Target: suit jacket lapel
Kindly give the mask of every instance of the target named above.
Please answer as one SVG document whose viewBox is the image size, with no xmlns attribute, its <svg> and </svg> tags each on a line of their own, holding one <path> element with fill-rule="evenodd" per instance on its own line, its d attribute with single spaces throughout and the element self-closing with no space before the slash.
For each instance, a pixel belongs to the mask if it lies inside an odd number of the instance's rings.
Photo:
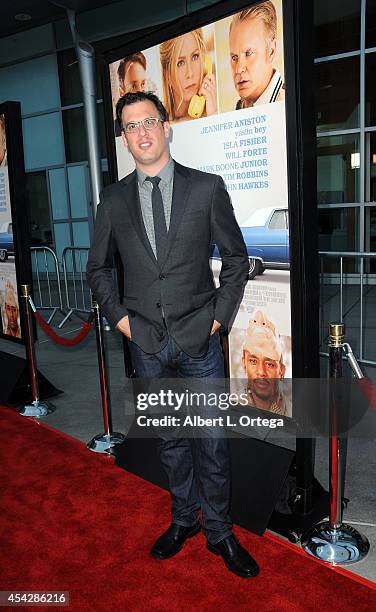
<svg viewBox="0 0 376 612">
<path fill-rule="evenodd" d="M 156 258 L 150 244 L 145 228 L 142 215 L 137 182 L 137 173 L 136 170 L 120 181 L 124 188 L 124 195 L 127 205 L 131 220 L 139 237 L 140 240 L 145 247 L 154 264 L 158 265 Z"/>
<path fill-rule="evenodd" d="M 175 161 L 175 166 L 172 201 L 170 223 L 169 227 L 165 262 L 171 249 L 181 222 L 181 220 L 187 204 L 187 200 L 191 189 L 191 180 L 189 170 Z"/>
</svg>

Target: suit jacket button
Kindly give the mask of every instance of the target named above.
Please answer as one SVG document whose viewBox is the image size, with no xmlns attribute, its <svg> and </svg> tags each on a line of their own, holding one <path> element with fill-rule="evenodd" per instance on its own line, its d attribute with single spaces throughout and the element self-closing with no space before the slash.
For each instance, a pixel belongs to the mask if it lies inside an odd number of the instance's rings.
<svg viewBox="0 0 376 612">
<path fill-rule="evenodd" d="M 160 281 L 161 280 L 164 280 L 166 278 L 164 274 L 161 273 L 159 276 Z"/>
<path fill-rule="evenodd" d="M 157 302 L 156 305 L 159 309 L 161 307 L 161 303 L 159 302 Z"/>
</svg>

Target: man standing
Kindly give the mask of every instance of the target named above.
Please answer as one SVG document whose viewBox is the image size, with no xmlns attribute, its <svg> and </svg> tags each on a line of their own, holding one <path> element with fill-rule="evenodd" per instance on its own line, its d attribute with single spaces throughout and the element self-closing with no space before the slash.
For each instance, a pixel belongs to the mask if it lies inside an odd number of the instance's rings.
<svg viewBox="0 0 376 612">
<path fill-rule="evenodd" d="M 250 406 L 285 416 L 291 416 L 291 404 L 283 395 L 280 388 L 280 380 L 284 378 L 286 367 L 283 361 L 282 349 L 273 323 L 261 311 L 257 311 L 250 322 L 247 330 L 243 349 L 242 364 L 247 377 L 247 392 Z"/>
<path fill-rule="evenodd" d="M 89 283 L 108 320 L 129 339 L 133 365 L 138 376 L 146 378 L 168 378 L 173 375 L 184 378 L 224 378 L 223 360 L 218 333 L 220 326 L 227 327 L 241 296 L 247 278 L 248 262 L 245 246 L 223 181 L 219 176 L 203 173 L 180 165 L 171 158 L 168 145 L 170 130 L 165 108 L 156 95 L 147 92 L 125 94 L 117 104 L 117 117 L 122 127 L 124 143 L 134 158 L 136 170 L 114 185 L 108 187 L 103 191 L 98 209 L 93 243 L 89 257 L 87 270 Z M 202 510 L 202 525 L 209 551 L 222 556 L 229 570 L 243 577 L 252 577 L 258 573 L 258 565 L 232 534 L 229 514 L 230 492 L 230 472 L 228 442 L 227 438 L 172 439 L 164 435 L 158 441 L 160 458 L 168 477 L 172 502 L 172 524 L 152 546 L 151 555 L 158 559 L 166 559 L 178 553 L 186 541 L 200 530 L 197 511 Z M 112 259 L 117 249 L 124 267 L 124 295 L 121 301 L 113 284 Z M 220 287 L 216 290 L 209 262 L 212 241 L 218 245 L 223 263 L 219 279 Z"/>
<path fill-rule="evenodd" d="M 251 107 L 257 105 L 284 100 L 284 85 L 279 71 L 273 67 L 276 51 L 277 23 L 276 11 L 272 2 L 268 0 L 234 15 L 230 25 L 229 39 L 231 68 L 235 87 L 240 97 L 236 105 L 236 110 Z"/>
</svg>

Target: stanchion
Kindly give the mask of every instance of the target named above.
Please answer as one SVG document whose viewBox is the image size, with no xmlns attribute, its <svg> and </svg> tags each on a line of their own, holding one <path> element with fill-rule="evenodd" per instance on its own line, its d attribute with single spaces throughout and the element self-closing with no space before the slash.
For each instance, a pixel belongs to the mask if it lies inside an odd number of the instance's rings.
<svg viewBox="0 0 376 612">
<path fill-rule="evenodd" d="M 335 380 L 342 377 L 342 356 L 345 351 L 351 367 L 358 377 L 361 371 L 348 344 L 344 343 L 345 326 L 342 322 L 329 325 L 329 375 L 333 383 L 330 398 L 330 410 L 331 414 L 329 448 L 330 458 L 330 508 L 329 521 L 322 521 L 306 532 L 302 537 L 301 543 L 304 550 L 319 559 L 334 565 L 354 563 L 364 558 L 369 550 L 369 543 L 366 538 L 350 525 L 342 523 L 342 505 L 343 485 L 342 478 L 343 444 L 346 440 L 339 438 L 338 427 L 338 417 L 341 406 L 337 406 L 337 398 Z"/>
<path fill-rule="evenodd" d="M 108 385 L 103 335 L 103 323 L 98 304 L 92 295 L 92 307 L 94 314 L 99 372 L 103 415 L 104 425 L 104 433 L 96 435 L 86 446 L 91 450 L 98 453 L 109 453 L 113 447 L 123 442 L 125 438 L 123 434 L 112 431 L 112 422 L 110 408 L 109 389 Z"/>
<path fill-rule="evenodd" d="M 19 412 L 22 416 L 35 417 L 45 416 L 54 411 L 54 408 L 45 402 L 40 401 L 39 394 L 39 387 L 35 351 L 33 333 L 33 323 L 31 313 L 30 290 L 30 286 L 26 284 L 21 286 L 21 294 L 24 301 L 24 308 L 26 324 L 26 349 L 30 375 L 30 383 L 31 387 L 32 401 L 30 404 L 26 404 Z"/>
</svg>

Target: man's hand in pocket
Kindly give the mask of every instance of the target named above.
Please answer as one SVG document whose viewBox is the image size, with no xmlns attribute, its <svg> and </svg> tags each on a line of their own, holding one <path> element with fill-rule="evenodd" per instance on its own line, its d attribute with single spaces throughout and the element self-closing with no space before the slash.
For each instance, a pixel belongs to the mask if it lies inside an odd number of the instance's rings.
<svg viewBox="0 0 376 612">
<path fill-rule="evenodd" d="M 212 335 L 218 331 L 220 329 L 221 325 L 222 324 L 215 320 L 214 319 L 211 331 L 211 335 Z"/>
<path fill-rule="evenodd" d="M 131 331 L 129 321 L 129 317 L 130 316 L 126 315 L 117 323 L 116 328 L 117 329 L 122 333 L 129 339 L 131 339 Z"/>
</svg>

